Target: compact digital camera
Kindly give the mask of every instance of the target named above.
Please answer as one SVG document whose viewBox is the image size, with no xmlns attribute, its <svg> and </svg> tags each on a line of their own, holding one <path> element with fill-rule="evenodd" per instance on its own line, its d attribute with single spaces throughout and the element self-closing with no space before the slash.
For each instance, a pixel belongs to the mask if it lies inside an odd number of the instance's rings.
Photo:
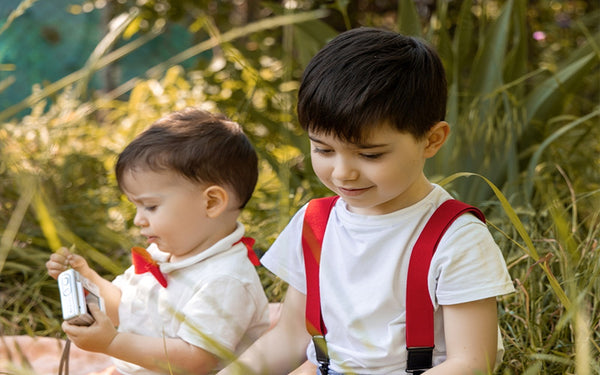
<svg viewBox="0 0 600 375">
<path fill-rule="evenodd" d="M 72 324 L 86 326 L 90 325 L 95 321 L 87 306 L 89 303 L 96 303 L 102 311 L 105 311 L 104 301 L 100 296 L 98 287 L 87 279 L 81 276 L 75 269 L 70 269 L 61 273 L 57 278 L 60 294 L 63 319 Z"/>
</svg>

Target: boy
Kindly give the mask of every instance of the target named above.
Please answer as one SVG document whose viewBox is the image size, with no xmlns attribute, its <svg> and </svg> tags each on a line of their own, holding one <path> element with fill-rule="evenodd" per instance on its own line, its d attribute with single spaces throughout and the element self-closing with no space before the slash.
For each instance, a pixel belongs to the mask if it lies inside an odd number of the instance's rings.
<svg viewBox="0 0 600 375">
<path fill-rule="evenodd" d="M 106 304 L 106 315 L 95 304 L 89 307 L 96 321 L 90 327 L 80 327 L 64 322 L 63 328 L 70 340 L 82 349 L 106 354 L 115 358 L 116 371 L 123 374 L 188 373 L 206 374 L 219 368 L 219 362 L 230 353 L 241 352 L 269 327 L 268 303 L 255 269 L 248 258 L 248 250 L 242 240 L 245 228 L 236 219 L 252 195 L 258 176 L 257 155 L 239 125 L 222 116 L 194 109 L 173 113 L 157 121 L 127 146 L 119 156 L 115 169 L 119 186 L 137 210 L 134 221 L 149 244 L 148 251 L 160 267 L 165 279 L 161 281 L 151 273 L 139 273 L 132 266 L 111 283 L 98 275 L 81 256 L 69 253 L 66 249 L 52 255 L 47 264 L 48 273 L 55 278 L 69 266 L 97 285 Z"/>
<path fill-rule="evenodd" d="M 330 363 L 329 374 L 406 374 L 405 302 L 408 262 L 412 248 L 423 227 L 436 208 L 451 197 L 444 189 L 429 182 L 423 172 L 425 161 L 435 155 L 448 137 L 449 125 L 443 121 L 447 97 L 445 73 L 437 54 L 421 41 L 383 30 L 360 28 L 342 33 L 325 46 L 306 67 L 298 95 L 298 117 L 310 140 L 312 165 L 317 177 L 340 198 L 333 207 L 326 226 L 320 262 L 320 299 Z M 512 292 L 513 287 L 502 256 L 485 225 L 472 215 L 462 215 L 446 231 L 432 260 L 428 276 L 429 292 L 435 308 L 435 344 L 432 367 L 425 374 L 464 374 L 487 373 L 492 370 L 502 347 L 498 337 L 496 296 Z M 305 207 L 301 208 L 261 260 L 265 266 L 289 284 L 279 323 L 239 357 L 239 363 L 258 374 L 285 374 L 302 362 L 306 352 L 312 365 L 303 374 L 315 374 L 315 348 L 305 327 L 306 281 L 301 237 Z M 219 374 L 233 374 L 236 368 L 231 366 Z"/>
</svg>

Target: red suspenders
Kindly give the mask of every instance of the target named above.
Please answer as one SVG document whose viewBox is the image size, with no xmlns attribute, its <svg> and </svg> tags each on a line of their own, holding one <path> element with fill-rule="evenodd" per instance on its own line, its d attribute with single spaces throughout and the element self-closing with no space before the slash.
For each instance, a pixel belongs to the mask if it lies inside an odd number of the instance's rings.
<svg viewBox="0 0 600 375">
<path fill-rule="evenodd" d="M 324 337 L 326 333 L 326 328 L 322 318 L 320 304 L 319 275 L 319 267 L 322 243 L 329 215 L 333 207 L 339 196 L 315 199 L 309 201 L 304 217 L 302 236 L 302 242 L 305 266 L 307 295 L 306 308 L 306 328 L 313 338 L 317 359 L 320 364 L 320 371 L 322 375 L 328 375 L 329 360 L 326 343 Z"/>
<path fill-rule="evenodd" d="M 434 344 L 433 306 L 429 297 L 428 280 L 429 266 L 438 244 L 447 229 L 455 219 L 469 211 L 485 223 L 485 216 L 476 208 L 456 200 L 448 200 L 438 207 L 425 226 L 413 248 L 409 263 L 406 300 L 406 341 L 408 356 L 406 371 L 417 375 L 432 367 L 432 356 Z M 319 282 L 319 266 L 322 241 L 331 209 L 339 196 L 311 200 L 305 212 L 302 239 L 307 282 L 306 323 L 308 332 L 313 336 L 321 373 L 327 375 L 329 362 L 325 340 L 326 328 L 321 316 Z"/>
</svg>

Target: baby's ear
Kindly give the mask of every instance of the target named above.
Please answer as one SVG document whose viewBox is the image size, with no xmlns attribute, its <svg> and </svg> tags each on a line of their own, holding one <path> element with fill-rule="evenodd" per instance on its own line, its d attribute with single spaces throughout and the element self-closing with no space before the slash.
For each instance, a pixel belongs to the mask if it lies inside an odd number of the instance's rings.
<svg viewBox="0 0 600 375">
<path fill-rule="evenodd" d="M 424 152 L 424 156 L 427 158 L 433 157 L 443 145 L 447 139 L 450 131 L 450 127 L 448 123 L 444 121 L 440 121 L 433 126 L 428 132 L 426 138 L 426 143 Z"/>
<path fill-rule="evenodd" d="M 207 216 L 211 218 L 215 218 L 219 216 L 223 211 L 225 211 L 229 203 L 229 195 L 227 191 L 222 187 L 217 185 L 212 185 L 204 190 L 203 195 L 205 201 Z"/>
</svg>

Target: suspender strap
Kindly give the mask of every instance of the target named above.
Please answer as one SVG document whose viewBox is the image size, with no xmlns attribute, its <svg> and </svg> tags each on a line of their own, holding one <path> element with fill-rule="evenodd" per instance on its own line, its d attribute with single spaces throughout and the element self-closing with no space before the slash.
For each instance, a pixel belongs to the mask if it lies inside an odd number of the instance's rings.
<svg viewBox="0 0 600 375">
<path fill-rule="evenodd" d="M 455 219 L 469 211 L 485 223 L 485 218 L 482 212 L 476 208 L 456 200 L 448 200 L 438 207 L 426 224 L 412 250 L 408 271 L 406 298 L 406 342 L 408 354 L 406 371 L 417 375 L 432 367 L 432 356 L 434 344 L 434 313 L 428 286 L 428 277 L 431 260 L 443 235 Z"/>
<path fill-rule="evenodd" d="M 322 318 L 320 303 L 319 274 L 319 267 L 322 243 L 328 219 L 332 208 L 339 197 L 334 195 L 333 197 L 314 199 L 310 201 L 305 212 L 302 239 L 303 252 L 305 264 L 307 296 L 306 309 L 306 326 L 308 331 L 312 336 L 318 362 L 320 363 L 319 369 L 322 375 L 328 374 L 329 359 L 326 342 L 324 337 L 326 333 L 326 328 Z"/>
<path fill-rule="evenodd" d="M 306 324 L 308 332 L 313 336 L 318 335 L 325 336 L 326 330 L 321 314 L 320 301 L 319 276 L 319 267 L 322 244 L 327 223 L 331 210 L 333 206 L 339 197 L 334 195 L 333 197 L 314 199 L 309 202 L 304 217 L 304 221 L 302 237 L 302 242 L 305 264 L 307 291 L 306 316 Z"/>
</svg>

